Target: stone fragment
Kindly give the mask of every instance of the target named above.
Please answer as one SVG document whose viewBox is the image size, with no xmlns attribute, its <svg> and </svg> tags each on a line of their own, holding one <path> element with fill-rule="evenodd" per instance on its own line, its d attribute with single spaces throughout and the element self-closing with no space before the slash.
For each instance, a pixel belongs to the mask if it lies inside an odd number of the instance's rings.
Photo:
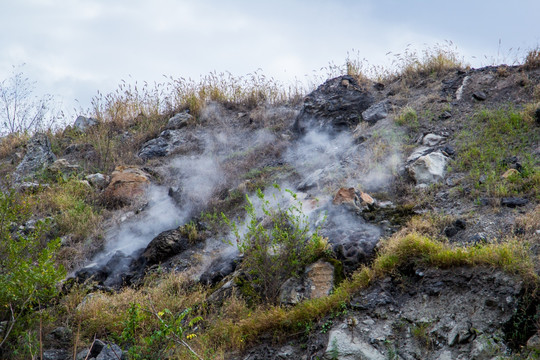
<svg viewBox="0 0 540 360">
<path fill-rule="evenodd" d="M 109 181 L 109 176 L 104 175 L 100 173 L 94 173 L 96 174 L 91 174 L 86 176 L 86 178 L 91 185 L 99 189 L 103 189 L 104 188 L 108 185 Z"/>
<path fill-rule="evenodd" d="M 70 164 L 68 160 L 61 158 L 62 159 L 58 159 L 51 164 L 48 168 L 48 170 L 55 173 L 64 174 L 71 174 L 76 172 L 80 170 L 80 166 L 75 164 Z"/>
<path fill-rule="evenodd" d="M 505 179 L 506 179 L 512 176 L 516 176 L 520 174 L 519 171 L 513 168 L 510 168 L 512 169 L 508 169 L 503 175 L 500 176 Z"/>
<path fill-rule="evenodd" d="M 373 346 L 361 338 L 356 338 L 352 336 L 350 331 L 346 328 L 339 327 L 330 331 L 328 342 L 323 359 L 331 360 L 329 359 L 350 360 L 385 360 L 387 358 Z"/>
<path fill-rule="evenodd" d="M 473 98 L 479 101 L 483 101 L 487 99 L 487 94 L 485 92 L 481 91 L 477 91 L 472 94 Z"/>
<path fill-rule="evenodd" d="M 385 100 L 372 105 L 369 108 L 362 112 L 362 116 L 363 120 L 370 123 L 374 123 L 387 117 L 388 115 L 388 102 L 389 101 Z"/>
<path fill-rule="evenodd" d="M 80 116 L 78 116 L 73 125 L 74 128 L 82 132 L 86 132 L 89 128 L 94 126 L 98 124 L 98 120 L 90 117 Z"/>
<path fill-rule="evenodd" d="M 162 262 L 166 260 L 172 256 L 188 249 L 190 245 L 189 239 L 185 236 L 182 225 L 180 228 L 165 231 L 156 236 L 148 245 L 141 256 L 145 261 L 148 266 Z"/>
<path fill-rule="evenodd" d="M 139 157 L 145 160 L 151 159 L 151 158 L 168 156 L 175 150 L 182 145 L 185 141 L 182 130 L 164 130 L 158 137 L 148 141 L 144 144 L 138 154 Z"/>
<path fill-rule="evenodd" d="M 445 140 L 445 137 L 439 135 L 433 134 L 428 134 L 424 136 L 422 140 L 422 145 L 427 146 L 431 146 L 429 147 L 435 146 L 441 143 L 441 142 Z"/>
<path fill-rule="evenodd" d="M 193 116 L 186 112 L 181 112 L 183 113 L 178 113 L 169 119 L 167 124 L 166 129 L 173 130 L 175 130 L 183 128 L 186 126 L 194 119 Z"/>
<path fill-rule="evenodd" d="M 511 208 L 520 207 L 526 205 L 529 201 L 528 199 L 519 197 L 506 197 L 501 199 L 501 206 L 506 206 Z"/>
</svg>

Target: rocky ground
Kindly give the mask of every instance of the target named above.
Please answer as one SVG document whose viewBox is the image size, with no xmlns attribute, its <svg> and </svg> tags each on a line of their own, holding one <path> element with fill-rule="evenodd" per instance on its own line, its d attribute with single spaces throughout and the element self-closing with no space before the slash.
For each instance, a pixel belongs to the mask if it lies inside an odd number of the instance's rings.
<svg viewBox="0 0 540 360">
<path fill-rule="evenodd" d="M 157 136 L 143 142 L 136 152 L 138 164 L 118 166 L 109 174 L 86 172 L 86 181 L 108 210 L 102 245 L 91 248 L 85 265 L 74 267 L 65 285 L 66 289 L 93 281 L 93 291 L 115 292 L 127 287 L 142 287 L 149 272 L 181 272 L 212 289 L 207 300 L 218 305 L 232 293 L 241 293 L 242 258 L 228 230 L 211 217 L 223 212 L 231 219 L 243 220 L 245 196 L 262 187 L 268 198 L 277 194 L 271 185 L 275 183 L 294 192 L 313 228 L 317 226 L 330 245 L 326 256 L 306 267 L 302 275 L 288 279 L 279 287 L 279 304 L 291 308 L 305 300 L 329 297 L 340 282 L 372 263 L 386 240 L 410 227 L 454 248 L 495 244 L 510 239 L 529 244 L 535 264 L 540 236 L 539 212 L 540 114 L 536 107 L 540 90 L 540 69 L 501 66 L 466 70 L 451 70 L 431 77 L 428 73 L 406 81 L 399 78 L 381 84 L 346 75 L 326 81 L 297 105 L 251 107 L 216 103 L 208 104 L 197 118 L 186 112 L 175 113 Z M 321 318 L 303 324 L 304 328 L 286 337 L 267 331 L 243 351 L 230 351 L 223 357 L 237 359 L 489 359 L 511 356 L 535 356 L 540 349 L 536 320 L 538 300 L 532 293 L 530 283 L 519 274 L 488 266 L 431 267 L 412 263 L 380 277 Z M 92 147 L 74 143 L 53 154 L 48 136 L 36 135 L 30 140 L 23 153 L 6 159 L 15 165 L 14 184 L 23 192 L 42 191 L 43 183 L 34 182 L 31 175 L 43 166 L 64 174 L 84 168 L 84 161 L 95 157 Z M 473 123 L 486 121 L 477 114 L 491 111 L 491 116 L 501 109 L 529 114 L 527 136 L 510 131 L 499 134 L 510 150 L 490 169 L 472 167 L 484 154 L 471 152 L 466 143 Z M 65 340 L 46 341 L 45 359 L 71 359 Z M 76 358 L 115 359 L 117 355 L 88 349 Z M 84 132 L 96 125 L 94 120 L 80 117 L 73 126 Z M 284 196 L 284 204 L 291 204 L 291 197 Z"/>
</svg>

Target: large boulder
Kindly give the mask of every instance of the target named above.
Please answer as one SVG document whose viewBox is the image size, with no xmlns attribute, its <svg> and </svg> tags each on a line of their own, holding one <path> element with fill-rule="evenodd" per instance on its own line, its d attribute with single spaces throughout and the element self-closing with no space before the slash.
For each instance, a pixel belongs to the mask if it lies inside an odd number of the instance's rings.
<svg viewBox="0 0 540 360">
<path fill-rule="evenodd" d="M 32 176 L 36 172 L 44 168 L 53 163 L 56 159 L 56 157 L 52 151 L 50 142 L 48 136 L 43 133 L 36 133 L 29 141 L 26 148 L 26 153 L 23 159 L 16 168 L 15 177 L 17 179 L 28 176 Z"/>
<path fill-rule="evenodd" d="M 357 125 L 362 118 L 362 113 L 370 107 L 374 102 L 374 97 L 370 89 L 366 86 L 361 86 L 352 76 L 341 76 L 336 78 L 328 80 L 305 98 L 303 107 L 297 117 L 293 126 L 294 131 L 301 134 L 312 128 L 334 131 L 346 130 Z"/>
<path fill-rule="evenodd" d="M 408 166 L 408 170 L 411 177 L 415 180 L 417 184 L 429 184 L 439 182 L 444 179 L 445 169 L 448 158 L 439 151 L 435 151 L 419 157 Z"/>
<path fill-rule="evenodd" d="M 103 193 L 103 201 L 107 204 L 113 206 L 121 206 L 134 203 L 139 198 L 144 195 L 146 187 L 150 184 L 150 176 L 138 167 L 131 167 L 119 166 L 111 173 L 111 179 L 109 184 Z"/>
<path fill-rule="evenodd" d="M 148 245 L 141 256 L 147 266 L 160 263 L 181 252 L 187 250 L 190 246 L 190 242 L 183 229 L 183 227 L 178 227 L 180 228 L 165 231 L 156 236 Z"/>
<path fill-rule="evenodd" d="M 158 137 L 148 141 L 144 144 L 138 154 L 139 157 L 146 160 L 151 158 L 168 156 L 175 150 L 185 143 L 185 138 L 182 130 L 164 130 Z"/>
</svg>

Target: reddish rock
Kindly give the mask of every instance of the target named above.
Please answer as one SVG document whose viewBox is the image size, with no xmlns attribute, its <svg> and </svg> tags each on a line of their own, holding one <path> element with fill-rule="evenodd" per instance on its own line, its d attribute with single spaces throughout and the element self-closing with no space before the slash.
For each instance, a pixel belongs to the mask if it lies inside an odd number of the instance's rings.
<svg viewBox="0 0 540 360">
<path fill-rule="evenodd" d="M 119 166 L 112 172 L 110 182 L 106 189 L 104 190 L 103 197 L 104 202 L 113 206 L 122 206 L 131 204 L 139 198 L 144 195 L 145 189 L 150 182 L 149 180 L 150 176 L 142 170 L 136 167 L 131 167 Z"/>
</svg>

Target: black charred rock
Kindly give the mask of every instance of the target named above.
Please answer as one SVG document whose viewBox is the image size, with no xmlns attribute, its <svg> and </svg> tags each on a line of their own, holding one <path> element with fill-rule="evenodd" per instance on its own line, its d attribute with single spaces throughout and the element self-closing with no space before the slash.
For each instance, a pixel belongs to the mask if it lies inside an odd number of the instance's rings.
<svg viewBox="0 0 540 360">
<path fill-rule="evenodd" d="M 538 107 L 535 112 L 535 120 L 537 125 L 540 125 L 540 107 Z"/>
<path fill-rule="evenodd" d="M 487 94 L 485 92 L 481 91 L 477 91 L 472 94 L 473 98 L 479 101 L 485 101 L 487 98 Z"/>
<path fill-rule="evenodd" d="M 529 200 L 525 198 L 515 197 L 507 197 L 501 199 L 501 206 L 506 206 L 511 208 L 520 207 L 526 205 L 529 201 Z"/>
<path fill-rule="evenodd" d="M 160 263 L 175 255 L 187 250 L 190 246 L 189 239 L 186 237 L 182 227 L 176 229 L 164 231 L 154 238 L 148 245 L 141 256 L 148 266 Z"/>
<path fill-rule="evenodd" d="M 362 118 L 362 112 L 368 109 L 375 101 L 371 84 L 365 85 L 360 85 L 352 76 L 342 76 L 328 80 L 314 91 L 306 96 L 303 107 L 295 121 L 293 127 L 293 131 L 298 134 L 302 134 L 312 128 L 323 129 L 329 131 L 338 131 L 347 130 L 357 125 Z"/>
<path fill-rule="evenodd" d="M 200 280 L 201 283 L 207 285 L 214 285 L 218 283 L 226 277 L 234 272 L 242 260 L 240 256 L 222 256 L 224 257 L 219 257 L 213 261 L 205 272 L 201 275 Z"/>
</svg>

